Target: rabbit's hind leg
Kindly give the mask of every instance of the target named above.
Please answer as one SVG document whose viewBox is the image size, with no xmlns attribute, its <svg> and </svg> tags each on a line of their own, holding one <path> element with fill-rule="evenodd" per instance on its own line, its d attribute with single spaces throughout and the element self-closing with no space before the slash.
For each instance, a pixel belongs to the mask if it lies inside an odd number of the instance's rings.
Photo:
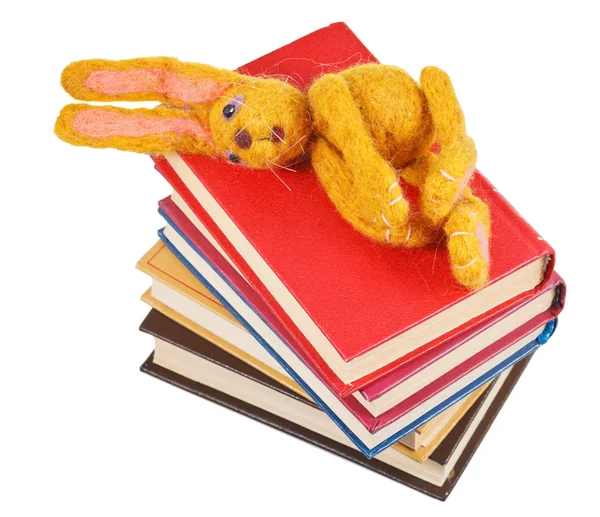
<svg viewBox="0 0 600 517">
<path fill-rule="evenodd" d="M 448 248 L 453 275 L 460 284 L 473 289 L 483 286 L 488 281 L 489 267 L 489 251 L 490 219 L 489 210 L 486 204 L 467 189 L 463 197 L 457 204 L 451 213 L 444 227 L 448 243 Z"/>
<path fill-rule="evenodd" d="M 393 200 L 403 197 L 396 179 L 389 184 L 381 185 L 381 195 L 375 190 L 367 200 L 363 190 L 354 188 L 353 176 L 356 172 L 344 159 L 340 152 L 329 142 L 320 136 L 313 144 L 312 155 L 313 167 L 319 176 L 328 195 L 344 218 L 356 229 L 375 241 L 409 247 L 420 247 L 430 242 L 434 236 L 434 232 L 422 222 L 407 220 L 406 208 Z"/>
<path fill-rule="evenodd" d="M 393 242 L 393 235 L 408 231 L 409 207 L 399 183 L 397 172 L 380 154 L 366 128 L 359 108 L 356 104 L 345 80 L 338 75 L 329 74 L 322 77 L 310 87 L 308 94 L 314 130 L 317 137 L 312 154 L 313 166 L 325 190 L 343 217 L 362 232 L 377 240 Z M 412 242 L 409 236 L 407 243 Z"/>
</svg>

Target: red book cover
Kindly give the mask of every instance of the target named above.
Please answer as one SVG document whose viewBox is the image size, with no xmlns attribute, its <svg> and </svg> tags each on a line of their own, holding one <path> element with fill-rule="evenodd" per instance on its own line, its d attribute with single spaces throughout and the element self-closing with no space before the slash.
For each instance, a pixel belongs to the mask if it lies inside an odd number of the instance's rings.
<svg viewBox="0 0 600 517">
<path fill-rule="evenodd" d="M 456 284 L 449 269 L 447 253 L 443 247 L 414 250 L 388 247 L 370 241 L 350 227 L 339 215 L 321 187 L 315 174 L 306 166 L 295 172 L 277 169 L 278 177 L 268 171 L 252 170 L 200 156 L 182 156 L 185 162 L 219 205 L 278 277 L 333 346 L 343 361 L 349 361 L 373 349 L 470 296 L 470 292 Z M 344 395 L 367 385 L 431 349 L 503 311 L 542 288 L 538 287 L 486 312 L 427 344 L 352 382 L 343 382 L 331 369 L 196 199 L 164 158 L 155 157 L 156 166 L 210 232 L 283 325 L 294 338 L 293 342 L 307 359 L 312 369 L 320 372 L 337 393 Z M 334 24 L 277 50 L 243 67 L 246 73 L 291 77 L 297 84 L 305 84 L 324 72 L 338 70 L 361 62 L 374 61 L 373 57 L 345 24 Z M 491 206 L 492 221 L 490 285 L 545 255 L 553 256 L 553 250 L 517 213 L 483 176 L 477 174 L 472 181 L 472 189 Z M 550 276 L 553 264 L 549 263 L 545 278 Z"/>
<path fill-rule="evenodd" d="M 537 292 L 536 297 L 550 290 L 556 291 L 558 284 L 563 287 L 556 292 L 561 296 L 552 306 L 439 377 L 379 416 L 374 416 L 353 396 L 343 397 L 331 388 L 325 375 L 319 372 L 315 372 L 320 380 L 370 432 L 374 433 L 392 423 L 471 372 L 492 360 L 522 339 L 558 316 L 564 304 L 564 283 L 558 274 L 554 272 L 542 291 Z M 299 358 L 306 364 L 310 364 L 310 360 L 279 320 L 270 310 L 264 301 L 232 266 L 197 229 L 173 202 L 169 197 L 159 202 L 159 206 L 165 215 L 187 239 L 212 265 L 220 274 L 282 339 L 291 348 L 298 351 Z M 524 302 L 515 307 L 475 327 L 472 334 L 477 334 L 524 305 Z M 459 336 L 445 344 L 445 354 L 451 349 L 461 345 L 468 337 Z M 404 367 L 417 371 L 421 366 L 418 358 Z M 380 383 L 376 389 L 382 389 Z"/>
<path fill-rule="evenodd" d="M 359 390 L 366 400 L 371 401 L 375 400 L 414 375 L 463 345 L 469 340 L 488 329 L 503 319 L 511 315 L 532 301 L 531 299 L 527 299 L 490 319 L 483 321 L 465 333 L 455 336 L 443 343 L 438 347 L 432 349 L 377 380 Z M 544 290 L 538 292 L 536 296 L 540 296 L 546 290 L 552 289 L 556 290 L 557 286 L 561 286 L 557 292 L 560 297 L 549 310 L 534 318 L 538 321 L 542 320 L 546 322 L 558 316 L 564 305 L 566 289 L 563 279 L 554 271 L 551 277 L 546 283 Z M 485 349 L 489 352 L 493 350 L 489 346 Z M 491 356 L 485 356 L 486 360 Z"/>
</svg>

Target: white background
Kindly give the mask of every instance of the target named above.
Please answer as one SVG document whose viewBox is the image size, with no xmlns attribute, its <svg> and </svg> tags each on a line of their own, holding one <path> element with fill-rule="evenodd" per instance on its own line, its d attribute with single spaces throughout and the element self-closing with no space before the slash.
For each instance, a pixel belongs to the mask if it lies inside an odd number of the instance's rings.
<svg viewBox="0 0 600 517">
<path fill-rule="evenodd" d="M 550 514 L 563 513 L 588 515 L 597 511 L 598 469 L 599 284 L 598 279 L 599 142 L 598 21 L 595 2 L 437 2 L 245 2 L 105 2 L 12 2 L 2 15 L 2 171 L 1 336 L 0 515 L 403 515 Z M 233 68 L 334 21 L 345 21 L 383 63 L 399 65 L 417 77 L 422 67 L 435 64 L 450 72 L 466 115 L 469 132 L 478 144 L 480 168 L 557 251 L 557 268 L 569 284 L 568 304 L 554 338 L 536 356 L 449 500 L 443 504 L 274 430 L 168 386 L 138 372 L 139 366 L 152 349 L 151 339 L 136 330 L 148 308 L 138 299 L 150 282 L 133 266 L 155 241 L 160 222 L 155 203 L 170 190 L 145 156 L 67 146 L 53 135 L 53 122 L 62 105 L 71 101 L 58 84 L 62 67 L 74 60 L 96 57 L 117 58 L 164 55 Z"/>
</svg>

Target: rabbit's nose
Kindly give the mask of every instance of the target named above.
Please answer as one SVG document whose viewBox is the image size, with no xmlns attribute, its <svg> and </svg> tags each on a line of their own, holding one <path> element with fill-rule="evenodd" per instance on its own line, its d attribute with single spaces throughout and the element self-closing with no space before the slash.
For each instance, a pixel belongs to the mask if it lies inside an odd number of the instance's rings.
<svg viewBox="0 0 600 517">
<path fill-rule="evenodd" d="M 242 149 L 247 149 L 251 146 L 252 142 L 252 138 L 249 132 L 245 130 L 242 130 L 235 134 L 234 138 L 236 145 Z"/>
</svg>

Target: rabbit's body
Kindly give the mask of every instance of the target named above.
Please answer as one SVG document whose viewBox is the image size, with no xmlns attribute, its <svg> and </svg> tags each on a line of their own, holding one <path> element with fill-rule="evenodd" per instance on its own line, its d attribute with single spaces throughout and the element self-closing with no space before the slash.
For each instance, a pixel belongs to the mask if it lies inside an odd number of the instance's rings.
<svg viewBox="0 0 600 517">
<path fill-rule="evenodd" d="M 393 66 L 370 64 L 351 68 L 338 74 L 346 81 L 353 99 L 360 111 L 365 126 L 379 153 L 396 168 L 401 168 L 408 162 L 420 156 L 430 148 L 434 137 L 434 129 L 426 98 L 417 82 L 403 70 Z"/>
<path fill-rule="evenodd" d="M 376 241 L 415 248 L 432 242 L 441 229 L 445 232 L 454 277 L 462 284 L 474 289 L 486 283 L 489 268 L 487 246 L 491 224 L 487 206 L 471 192 L 467 185 L 475 167 L 476 155 L 474 143 L 466 134 L 464 118 L 447 74 L 433 66 L 422 71 L 420 85 L 400 68 L 377 64 L 362 65 L 318 78 L 306 92 L 278 79 L 248 76 L 195 63 L 184 63 L 172 58 L 146 58 L 121 61 L 89 60 L 70 64 L 63 72 L 62 85 L 76 99 L 98 101 L 157 101 L 163 104 L 153 110 L 74 104 L 64 107 L 54 129 L 61 138 L 73 144 L 163 154 L 171 152 L 206 154 L 261 169 L 288 165 L 309 153 L 319 179 L 338 211 L 354 228 Z M 419 210 L 404 199 L 401 179 L 420 188 Z M 430 150 L 435 141 L 441 149 L 437 155 Z"/>
</svg>

